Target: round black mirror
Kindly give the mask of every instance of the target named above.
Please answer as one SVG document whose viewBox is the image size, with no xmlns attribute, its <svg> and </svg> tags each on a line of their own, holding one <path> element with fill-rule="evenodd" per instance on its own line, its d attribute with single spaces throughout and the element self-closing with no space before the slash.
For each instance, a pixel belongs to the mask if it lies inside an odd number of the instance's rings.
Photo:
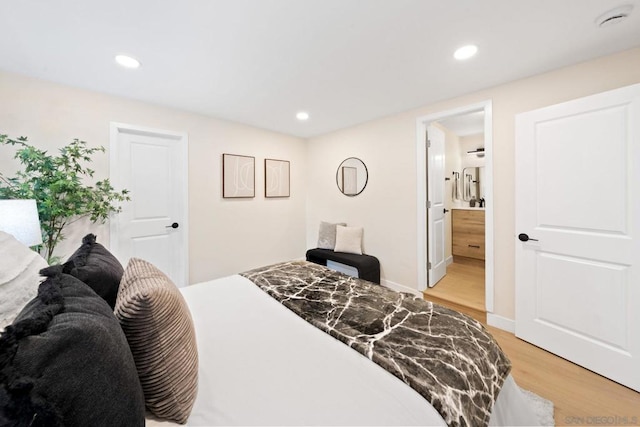
<svg viewBox="0 0 640 427">
<path fill-rule="evenodd" d="M 336 180 L 338 188 L 344 195 L 351 196 L 359 195 L 366 187 L 368 180 L 368 171 L 366 166 L 362 160 L 354 157 L 351 157 L 344 160 L 339 166 L 336 175 Z"/>
</svg>

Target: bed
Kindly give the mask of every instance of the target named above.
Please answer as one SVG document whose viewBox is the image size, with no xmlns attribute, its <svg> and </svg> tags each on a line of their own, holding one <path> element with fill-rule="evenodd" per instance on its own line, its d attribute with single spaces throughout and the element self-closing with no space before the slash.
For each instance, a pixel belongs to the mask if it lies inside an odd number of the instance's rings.
<svg viewBox="0 0 640 427">
<path fill-rule="evenodd" d="M 339 282 L 365 299 L 398 298 L 408 304 L 415 304 L 413 296 L 399 294 L 377 285 L 334 272 L 316 264 L 297 261 L 284 263 L 182 288 L 179 292 L 187 307 L 195 332 L 197 347 L 197 384 L 185 423 L 190 426 L 223 425 L 482 425 L 457 415 L 445 422 L 445 417 L 457 412 L 448 412 L 447 405 L 461 405 L 453 395 L 450 402 L 436 400 L 431 403 L 424 397 L 425 393 L 409 386 L 410 381 L 401 374 L 385 369 L 373 354 L 357 350 L 358 344 L 336 335 L 338 329 L 325 331 L 318 322 L 295 313 L 295 307 L 287 306 L 300 292 L 301 281 L 315 281 L 322 286 Z M 503 380 L 492 380 L 489 387 L 496 397 L 489 407 L 488 425 L 538 425 L 536 418 L 508 371 Z M 182 425 L 146 412 L 146 426 Z M 341 300 L 341 296 L 332 291 L 322 302 Z M 299 307 L 308 307 L 309 295 L 317 295 L 318 289 L 312 289 Z M 354 300 L 349 296 L 340 307 L 355 305 Z M 291 269 L 308 275 L 306 280 L 297 274 L 290 275 Z M 373 295 L 362 291 L 363 287 L 375 287 Z M 282 286 L 295 286 L 287 297 Z M 131 405 L 133 398 L 123 397 L 123 404 Z M 115 400 L 105 406 L 117 406 Z M 126 336 L 134 353 L 132 340 Z M 357 306 L 354 313 L 363 312 Z M 475 321 L 468 319 L 473 329 Z M 380 336 L 389 334 L 378 330 Z M 113 394 L 119 397 L 126 393 Z M 110 422 L 103 425 L 119 424 Z"/>
<path fill-rule="evenodd" d="M 235 275 L 229 277 L 186 287 L 181 290 L 190 308 L 196 329 L 199 357 L 207 362 L 200 365 L 198 395 L 187 425 L 446 425 L 441 414 L 418 393 L 398 378 L 368 358 L 301 318 L 246 277 Z M 504 383 L 492 412 L 489 425 L 537 425 L 538 422 L 510 374 Z M 314 264 L 294 262 L 300 269 L 325 270 L 327 278 L 359 283 L 355 279 Z M 151 418 L 148 425 L 170 425 Z M 283 268 L 281 264 L 265 269 Z"/>
</svg>

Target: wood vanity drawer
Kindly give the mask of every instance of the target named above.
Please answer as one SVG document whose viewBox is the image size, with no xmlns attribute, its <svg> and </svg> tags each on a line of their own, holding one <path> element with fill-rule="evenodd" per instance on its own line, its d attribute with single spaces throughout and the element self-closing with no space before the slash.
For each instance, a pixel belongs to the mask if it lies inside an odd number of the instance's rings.
<svg viewBox="0 0 640 427">
<path fill-rule="evenodd" d="M 454 237 L 452 243 L 452 251 L 453 255 L 485 260 L 485 249 L 484 236 L 481 238 L 468 236 L 459 238 Z"/>
<path fill-rule="evenodd" d="M 452 254 L 454 255 L 485 260 L 485 210 L 470 210 L 454 209 L 452 212 Z"/>
</svg>

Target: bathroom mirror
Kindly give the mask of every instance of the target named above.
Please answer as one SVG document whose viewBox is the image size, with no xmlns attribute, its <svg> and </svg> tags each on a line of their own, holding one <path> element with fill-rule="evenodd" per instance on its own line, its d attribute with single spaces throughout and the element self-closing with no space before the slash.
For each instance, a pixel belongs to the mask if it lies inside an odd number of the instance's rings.
<svg viewBox="0 0 640 427">
<path fill-rule="evenodd" d="M 355 157 L 351 157 L 344 160 L 339 166 L 336 175 L 337 186 L 342 193 L 348 196 L 355 196 L 361 194 L 368 182 L 368 171 L 363 161 Z"/>
<path fill-rule="evenodd" d="M 484 167 L 468 167 L 463 169 L 462 179 L 463 189 L 463 200 L 468 201 L 474 198 L 478 200 L 485 197 L 484 184 Z"/>
</svg>

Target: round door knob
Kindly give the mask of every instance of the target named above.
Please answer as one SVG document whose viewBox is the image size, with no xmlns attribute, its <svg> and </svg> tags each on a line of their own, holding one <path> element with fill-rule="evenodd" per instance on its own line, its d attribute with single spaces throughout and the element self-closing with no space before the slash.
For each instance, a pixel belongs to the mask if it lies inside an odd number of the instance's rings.
<svg viewBox="0 0 640 427">
<path fill-rule="evenodd" d="M 529 237 L 526 233 L 522 233 L 518 235 L 518 239 L 523 242 L 526 242 L 530 240 L 533 241 L 538 241 L 538 239 L 529 238 Z"/>
<path fill-rule="evenodd" d="M 166 227 L 166 228 L 170 228 L 177 229 L 179 226 L 180 225 L 176 222 L 172 223 L 171 225 L 167 226 Z"/>
</svg>

